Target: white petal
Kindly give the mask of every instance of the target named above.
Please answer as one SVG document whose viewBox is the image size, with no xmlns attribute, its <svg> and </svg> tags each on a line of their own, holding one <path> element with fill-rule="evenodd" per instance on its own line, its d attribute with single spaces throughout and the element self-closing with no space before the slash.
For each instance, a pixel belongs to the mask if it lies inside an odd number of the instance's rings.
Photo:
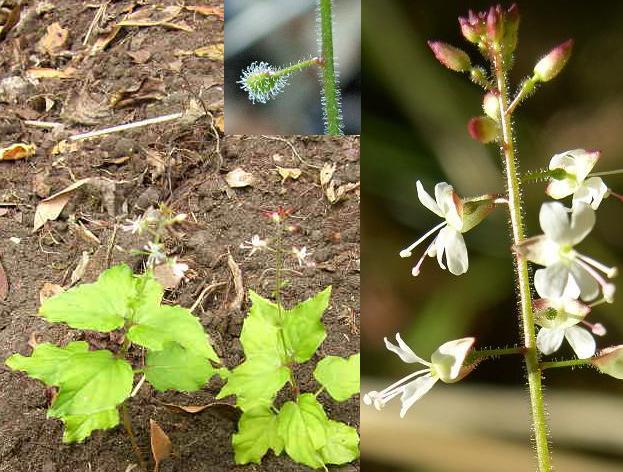
<svg viewBox="0 0 623 472">
<path fill-rule="evenodd" d="M 560 347 L 564 338 L 565 330 L 556 328 L 552 329 L 545 328 L 541 328 L 538 333 L 537 338 L 537 347 L 542 354 L 548 355 L 558 350 Z"/>
<path fill-rule="evenodd" d="M 599 294 L 599 283 L 582 267 L 576 263 L 572 263 L 570 267 L 571 273 L 581 292 L 580 294 L 580 298 L 585 301 L 589 301 L 595 299 Z"/>
<path fill-rule="evenodd" d="M 554 155 L 550 161 L 549 166 L 549 170 L 560 168 L 570 173 L 575 175 L 576 172 L 575 167 L 575 157 L 571 154 L 578 150 L 569 151 Z"/>
<path fill-rule="evenodd" d="M 577 300 L 580 296 L 581 291 L 574 278 L 570 276 L 564 290 L 563 294 L 563 298 L 568 299 Z"/>
<path fill-rule="evenodd" d="M 526 239 L 519 244 L 517 248 L 518 250 L 524 257 L 533 262 L 540 265 L 548 266 L 553 264 L 560 260 L 560 248 L 558 244 L 544 235 L 540 235 Z"/>
<path fill-rule="evenodd" d="M 460 339 L 447 342 L 441 345 L 431 356 L 431 362 L 439 378 L 445 382 L 450 383 L 457 378 L 459 374 L 464 361 L 468 353 L 475 342 L 475 338 L 470 337 Z"/>
<path fill-rule="evenodd" d="M 426 192 L 422 185 L 419 179 L 416 183 L 418 198 L 423 205 L 428 209 L 439 216 L 443 218 L 444 216 L 439 207 L 436 203 L 434 199 Z"/>
<path fill-rule="evenodd" d="M 569 151 L 575 159 L 575 174 L 577 179 L 580 183 L 584 181 L 593 168 L 600 156 L 600 151 L 587 151 L 583 149 L 577 149 L 572 151 Z"/>
<path fill-rule="evenodd" d="M 462 229 L 463 222 L 458 210 L 454 192 L 453 187 L 445 182 L 440 182 L 435 187 L 435 193 L 436 201 L 444 217 L 451 226 L 458 230 Z"/>
<path fill-rule="evenodd" d="M 565 329 L 565 337 L 572 347 L 578 358 L 583 359 L 589 358 L 594 355 L 596 348 L 596 343 L 591 333 L 581 327 L 575 326 Z"/>
<path fill-rule="evenodd" d="M 541 227 L 548 238 L 560 244 L 567 243 L 570 226 L 569 221 L 568 211 L 560 202 L 549 202 L 542 204 L 539 215 L 539 221 Z"/>
<path fill-rule="evenodd" d="M 535 272 L 535 283 L 538 277 L 539 280 L 540 289 L 544 296 L 548 298 L 561 298 L 563 294 L 567 284 L 569 276 L 569 269 L 563 262 L 559 262 L 542 269 L 540 269 Z"/>
<path fill-rule="evenodd" d="M 410 407 L 433 387 L 439 378 L 432 376 L 429 372 L 429 374 L 419 377 L 405 386 L 401 399 L 401 403 L 402 405 L 400 413 L 400 417 L 403 418 Z"/>
<path fill-rule="evenodd" d="M 590 232 L 593 228 L 596 220 L 595 211 L 590 206 L 580 203 L 573 207 L 571 218 L 571 223 L 568 235 L 568 240 L 571 245 L 575 245 L 582 241 Z"/>
<path fill-rule="evenodd" d="M 546 194 L 555 199 L 561 199 L 566 197 L 572 194 L 577 190 L 578 186 L 577 181 L 573 179 L 566 178 L 562 180 L 551 180 L 548 185 L 546 189 Z"/>
<path fill-rule="evenodd" d="M 422 359 L 413 352 L 410 348 L 402 339 L 399 333 L 396 334 L 396 339 L 399 345 L 397 346 L 388 341 L 387 338 L 384 338 L 385 344 L 387 349 L 393 352 L 399 356 L 403 362 L 408 363 L 420 363 L 428 366 L 431 364 L 426 361 Z"/>
<path fill-rule="evenodd" d="M 446 268 L 443 263 L 443 257 L 445 250 L 445 241 L 447 233 L 448 227 L 446 226 L 440 231 L 435 240 L 435 251 L 438 263 L 441 268 L 445 270 Z"/>
<path fill-rule="evenodd" d="M 446 259 L 449 271 L 455 275 L 461 275 L 468 271 L 468 255 L 463 236 L 460 232 L 448 227 L 445 238 Z"/>
<path fill-rule="evenodd" d="M 597 210 L 606 193 L 608 192 L 608 188 L 600 177 L 591 177 L 584 182 L 575 192 L 573 198 L 573 205 L 574 207 L 580 203 L 584 203 L 590 206 L 593 210 Z"/>
</svg>

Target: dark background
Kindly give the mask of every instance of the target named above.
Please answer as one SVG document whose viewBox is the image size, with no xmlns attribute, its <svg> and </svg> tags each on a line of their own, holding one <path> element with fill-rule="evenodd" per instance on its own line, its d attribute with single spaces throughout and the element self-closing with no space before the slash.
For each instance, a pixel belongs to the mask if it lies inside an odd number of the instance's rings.
<svg viewBox="0 0 623 472">
<path fill-rule="evenodd" d="M 448 70 L 435 60 L 425 41 L 436 38 L 469 52 L 473 63 L 484 63 L 475 47 L 461 37 L 457 16 L 465 16 L 469 9 L 486 10 L 491 3 L 461 1 L 362 1 L 364 100 L 362 134 L 362 374 L 366 383 L 379 382 L 379 387 L 412 371 L 383 347 L 383 337 L 400 332 L 417 353 L 427 358 L 442 342 L 470 335 L 476 336 L 478 347 L 507 346 L 520 342 L 506 209 L 499 208 L 483 223 L 465 235 L 471 267 L 466 275 L 455 277 L 428 257 L 417 279 L 409 274 L 426 245 L 416 249 L 409 260 L 398 257 L 398 252 L 440 221 L 417 200 L 415 181 L 420 179 L 431 194 L 435 183 L 447 180 L 462 197 L 505 191 L 497 145 L 483 145 L 471 140 L 465 126 L 471 116 L 481 115 L 482 90 L 463 75 Z M 574 148 L 599 149 L 604 152 L 594 171 L 604 171 L 623 167 L 623 4 L 613 2 L 517 2 L 522 16 L 514 71 L 510 75 L 513 90 L 541 56 L 568 38 L 575 38 L 573 54 L 562 74 L 544 85 L 514 115 L 520 167 L 525 170 L 547 166 L 553 154 Z M 377 412 L 362 405 L 362 450 L 364 471 L 486 471 L 488 459 L 498 454 L 509 470 L 533 470 L 528 435 L 527 396 L 521 358 L 509 358 L 485 363 L 459 385 L 438 385 L 399 421 L 396 410 Z M 554 450 L 561 465 L 567 456 L 589 461 L 592 470 L 623 470 L 623 383 L 590 369 L 560 369 L 545 372 L 546 398 L 551 400 L 551 410 L 566 412 L 557 419 L 552 412 Z M 460 440 L 453 452 L 442 448 L 437 463 L 421 441 L 434 428 L 426 426 L 436 418 L 438 428 L 465 438 L 480 427 L 474 419 L 457 427 L 438 402 L 450 395 L 459 403 L 476 391 L 484 409 L 474 413 L 486 424 L 487 403 L 509 392 L 517 395 L 525 423 L 518 428 L 526 434 L 508 435 L 526 453 L 528 469 L 519 461 L 504 461 L 505 450 L 492 447 L 481 453 L 480 462 L 449 465 L 444 455 L 467 453 L 461 450 Z M 596 228 L 577 249 L 609 265 L 623 266 L 623 204 L 611 196 L 598 210 Z M 597 339 L 598 348 L 623 343 L 623 304 L 619 294 L 614 304 L 596 307 L 588 318 L 603 323 L 609 334 Z M 538 209 L 547 198 L 544 183 L 526 185 L 523 189 L 528 236 L 539 234 Z M 560 422 L 567 418 L 567 410 L 558 408 L 558 395 L 578 395 L 586 400 L 568 410 L 569 417 L 593 408 L 594 414 L 582 421 L 578 415 L 568 428 Z M 476 431 L 486 439 L 513 425 L 504 425 L 504 414 L 498 424 Z M 604 177 L 607 186 L 623 194 L 623 175 Z M 389 421 L 388 428 L 403 428 L 383 437 L 376 421 Z M 570 358 L 573 354 L 565 341 L 563 348 L 550 358 Z M 400 453 L 383 444 L 398 441 L 408 444 Z M 585 440 L 568 440 L 574 427 Z"/>
<path fill-rule="evenodd" d="M 317 68 L 311 67 L 290 76 L 288 85 L 280 95 L 264 104 L 252 104 L 237 82 L 243 70 L 253 62 L 267 62 L 276 67 L 286 66 L 318 55 L 316 12 L 317 0 L 226 0 L 225 5 L 225 130 L 227 134 L 290 134 L 309 135 L 324 134 L 324 128 L 321 104 L 321 85 Z M 337 71 L 339 75 L 345 135 L 361 134 L 361 57 L 360 0 L 334 0 L 334 52 Z"/>
</svg>

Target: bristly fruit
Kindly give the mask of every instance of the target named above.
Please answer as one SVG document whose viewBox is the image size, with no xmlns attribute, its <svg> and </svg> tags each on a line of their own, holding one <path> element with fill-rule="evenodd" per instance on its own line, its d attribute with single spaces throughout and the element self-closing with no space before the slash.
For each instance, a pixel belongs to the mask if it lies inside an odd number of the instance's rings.
<svg viewBox="0 0 623 472">
<path fill-rule="evenodd" d="M 553 49 L 534 66 L 534 77 L 540 82 L 547 82 L 557 76 L 566 64 L 571 54 L 573 45 L 573 39 L 569 39 Z"/>
<path fill-rule="evenodd" d="M 264 103 L 280 94 L 287 84 L 287 79 L 289 74 L 278 74 L 278 70 L 266 62 L 254 62 L 248 68 L 244 70 L 240 80 L 237 83 L 241 84 L 241 89 L 248 93 L 249 99 L 252 103 L 258 102 Z"/>
</svg>

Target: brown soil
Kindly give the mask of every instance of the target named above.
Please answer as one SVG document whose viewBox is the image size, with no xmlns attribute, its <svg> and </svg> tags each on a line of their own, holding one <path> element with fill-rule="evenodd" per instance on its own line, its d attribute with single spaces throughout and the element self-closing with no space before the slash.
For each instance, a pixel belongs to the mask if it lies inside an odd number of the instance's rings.
<svg viewBox="0 0 623 472">
<path fill-rule="evenodd" d="M 275 228 L 261 213 L 279 206 L 293 209 L 285 248 L 307 246 L 315 266 L 301 268 L 292 257 L 287 257 L 288 283 L 283 294 L 286 306 L 304 299 L 330 283 L 334 288 L 331 305 L 323 318 L 329 332 L 320 353 L 346 356 L 359 351 L 359 204 L 357 191 L 349 192 L 344 200 L 330 205 L 320 185 L 318 167 L 327 162 L 338 163 L 334 179 L 344 183 L 359 181 L 358 138 L 288 138 L 304 164 L 282 138 L 215 136 L 212 119 L 204 117 L 191 124 L 173 122 L 80 142 L 77 149 L 53 155 L 51 149 L 61 138 L 96 126 L 72 122 L 71 92 L 84 91 L 98 103 L 147 77 L 162 79 L 166 90 L 162 99 L 111 110 L 96 116 L 99 128 L 183 110 L 197 95 L 214 118 L 222 113 L 222 62 L 191 56 L 175 56 L 176 49 L 190 50 L 223 41 L 221 21 L 184 11 L 177 17 L 195 30 L 191 33 L 158 26 L 123 30 L 107 49 L 90 58 L 81 42 L 96 12 L 85 3 L 58 0 L 54 9 L 14 30 L 0 44 L 0 79 L 22 75 L 36 57 L 43 59 L 37 67 L 77 68 L 71 80 L 48 79 L 27 86 L 11 103 L 0 103 L 0 148 L 18 142 L 37 144 L 37 155 L 24 160 L 0 163 L 0 260 L 10 284 L 6 299 L 0 298 L 0 361 L 15 352 L 29 354 L 28 338 L 35 332 L 38 340 L 60 343 L 86 338 L 84 333 L 38 319 L 39 291 L 45 282 L 68 284 L 70 275 L 85 250 L 91 258 L 81 282 L 93 281 L 106 266 L 124 262 L 141 271 L 143 258 L 128 252 L 145 244 L 141 237 L 117 229 L 125 219 L 139 216 L 148 206 L 164 203 L 176 212 L 189 214 L 189 222 L 166 240 L 168 251 L 190 266 L 187 280 L 165 296 L 167 300 L 190 308 L 206 285 L 223 282 L 206 297 L 196 311 L 224 362 L 231 369 L 244 358 L 238 338 L 248 302 L 239 311 L 227 308 L 236 294 L 226 256 L 230 252 L 242 270 L 244 287 L 271 296 L 273 253 L 263 251 L 250 257 L 238 246 L 255 234 L 267 239 Z M 0 470 L 4 472 L 123 471 L 136 461 L 122 427 L 96 432 L 84 444 L 62 445 L 62 424 L 46 417 L 47 399 L 43 385 L 1 365 L 0 370 Z M 235 466 L 230 443 L 238 413 L 222 402 L 194 415 L 172 411 L 162 404 L 197 405 L 212 404 L 221 384 L 216 379 L 196 394 L 158 393 L 146 385 L 128 405 L 143 454 L 149 455 L 149 418 L 156 420 L 173 440 L 176 456 L 162 464 L 161 471 L 308 471 L 285 457 L 268 456 L 260 466 Z M 33 234 L 34 209 L 41 199 L 86 176 L 114 181 L 114 191 L 103 192 L 102 184 L 86 185 L 77 191 L 59 218 Z M 51 58 L 35 51 L 36 43 L 49 25 L 58 21 L 69 30 L 68 53 Z M 322 393 L 320 399 L 331 417 L 358 426 L 359 397 L 338 404 Z M 229 189 L 222 176 L 240 166 L 258 179 L 252 188 Z M 303 389 L 317 389 L 311 373 L 318 356 L 295 372 Z M 275 166 L 302 168 L 300 179 L 282 182 Z M 62 122 L 67 126 L 54 130 L 25 126 L 24 119 Z M 119 19 L 130 1 L 110 3 L 107 13 Z M 149 50 L 150 60 L 137 65 L 127 51 Z M 52 109 L 45 111 L 45 97 L 54 101 Z M 359 470 L 357 463 L 339 470 Z M 218 1 L 202 2 L 188 2 L 218 6 Z M 90 238 L 82 228 L 87 228 L 97 239 Z M 288 400 L 286 391 L 278 401 Z"/>
</svg>

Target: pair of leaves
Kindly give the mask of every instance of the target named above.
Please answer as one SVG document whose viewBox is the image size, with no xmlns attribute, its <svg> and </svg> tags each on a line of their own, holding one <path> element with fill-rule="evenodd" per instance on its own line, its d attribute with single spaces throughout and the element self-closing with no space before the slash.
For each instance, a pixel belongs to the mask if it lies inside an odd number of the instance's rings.
<svg viewBox="0 0 623 472">
<path fill-rule="evenodd" d="M 293 460 L 313 468 L 321 468 L 328 464 L 344 464 L 357 458 L 359 454 L 359 438 L 356 430 L 346 424 L 328 419 L 324 409 L 313 394 L 302 394 L 296 400 L 285 403 L 277 415 L 269 409 L 262 407 L 243 413 L 239 423 L 239 431 L 233 437 L 236 463 L 241 464 L 252 462 L 259 463 L 270 448 L 279 456 L 284 449 Z"/>
<path fill-rule="evenodd" d="M 117 407 L 130 395 L 133 381 L 133 371 L 129 363 L 122 359 L 116 359 L 108 350 L 90 351 L 87 342 L 73 342 L 62 348 L 48 343 L 38 345 L 34 350 L 32 356 L 28 357 L 16 354 L 8 358 L 6 362 L 11 369 L 26 371 L 30 377 L 38 379 L 48 385 L 59 387 L 58 392 L 48 411 L 48 416 L 59 418 L 65 423 L 63 442 L 81 441 L 90 435 L 93 430 L 115 427 L 119 422 Z"/>
<path fill-rule="evenodd" d="M 287 311 L 250 290 L 250 297 L 252 304 L 249 314 L 243 326 L 240 338 L 246 357 L 245 361 L 232 372 L 217 398 L 223 398 L 229 395 L 236 395 L 237 406 L 246 411 L 259 407 L 270 408 L 276 394 L 286 383 L 290 376 L 290 370 L 288 366 L 292 361 L 305 362 L 309 360 L 326 337 L 326 331 L 320 319 L 328 306 L 331 291 L 329 287 Z"/>
<path fill-rule="evenodd" d="M 128 340 L 147 349 L 144 372 L 146 379 L 158 390 L 194 391 L 200 389 L 217 371 L 209 361 L 220 362 L 198 319 L 182 307 L 161 305 L 163 289 L 150 273 L 135 277 L 128 265 L 118 265 L 103 272 L 95 283 L 78 286 L 44 301 L 40 309 L 40 315 L 52 322 L 63 322 L 74 328 L 107 332 L 124 327 L 129 328 L 125 334 Z M 38 346 L 29 358 L 17 354 L 6 360 L 10 368 L 27 371 L 29 376 L 39 379 L 48 385 L 59 387 L 59 394 L 48 411 L 49 416 L 61 418 L 65 424 L 64 442 L 82 441 L 95 429 L 107 429 L 119 423 L 117 406 L 125 400 L 132 389 L 133 371 L 129 363 L 122 359 L 115 359 L 109 350 L 89 351 L 87 343 L 71 343 L 63 349 L 46 343 Z M 87 401 L 95 407 L 89 408 L 82 404 Z"/>
</svg>

